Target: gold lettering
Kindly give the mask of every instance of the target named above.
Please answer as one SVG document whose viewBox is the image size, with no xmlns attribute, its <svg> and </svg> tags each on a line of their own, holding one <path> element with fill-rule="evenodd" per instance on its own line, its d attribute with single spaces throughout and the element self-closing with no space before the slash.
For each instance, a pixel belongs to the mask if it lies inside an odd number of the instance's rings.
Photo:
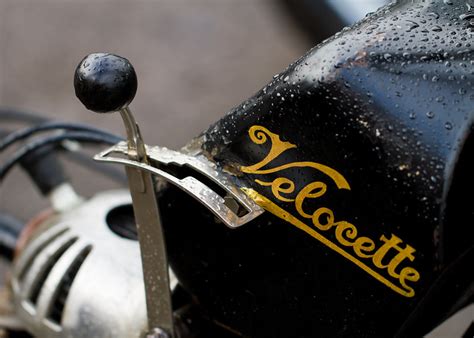
<svg viewBox="0 0 474 338">
<path fill-rule="evenodd" d="M 269 152 L 265 158 L 257 164 L 250 166 L 241 166 L 240 170 L 245 173 L 252 174 L 268 174 L 277 172 L 291 168 L 300 167 L 300 168 L 304 167 L 313 168 L 322 172 L 331 178 L 339 189 L 345 189 L 350 190 L 350 186 L 346 179 L 337 171 L 327 166 L 313 162 L 294 162 L 268 169 L 261 169 L 288 149 L 296 148 L 296 145 L 286 142 L 281 141 L 279 136 L 271 132 L 266 128 L 262 126 L 252 126 L 249 130 L 249 135 L 252 141 L 257 144 L 264 144 L 269 137 L 272 144 Z"/>
<path fill-rule="evenodd" d="M 406 247 L 402 249 L 398 247 L 395 248 L 400 251 L 391 261 L 389 264 L 388 269 L 388 273 L 393 277 L 398 278 L 400 275 L 395 271 L 396 269 L 400 264 L 400 263 L 406 259 L 408 259 L 413 262 L 415 256 L 411 255 L 415 252 L 415 249 L 408 245 L 406 245 Z"/>
<path fill-rule="evenodd" d="M 390 281 L 365 263 L 351 255 L 344 250 L 339 246 L 326 238 L 312 228 L 305 224 L 297 218 L 274 203 L 264 196 L 252 189 L 246 188 L 241 188 L 245 193 L 263 208 L 273 214 L 298 228 L 347 259 L 376 279 L 394 291 L 406 297 L 413 297 L 415 294 L 414 290 L 405 283 L 399 286 Z M 413 281 L 415 282 L 420 278 L 418 272 L 412 268 L 408 268 L 408 270 L 402 271 L 403 280 Z M 334 221 L 329 223 L 334 226 Z M 324 211 L 330 210 L 326 208 Z"/>
<path fill-rule="evenodd" d="M 280 193 L 282 193 L 289 194 L 293 192 L 295 188 L 294 182 L 286 178 L 282 177 L 280 177 L 271 182 L 265 182 L 257 179 L 254 181 L 263 186 L 271 186 L 272 192 L 275 197 L 281 201 L 286 202 L 292 202 L 295 200 L 293 199 L 283 197 Z M 286 187 L 283 186 L 286 185 Z"/>
<path fill-rule="evenodd" d="M 326 185 L 321 182 L 313 182 L 304 187 L 298 194 L 295 201 L 295 206 L 297 210 L 300 215 L 306 218 L 312 218 L 313 216 L 304 212 L 303 209 L 303 203 L 306 198 L 317 198 L 323 195 L 326 191 Z"/>
<path fill-rule="evenodd" d="M 386 255 L 392 248 L 396 248 L 398 244 L 402 242 L 402 240 L 396 236 L 392 234 L 392 237 L 388 240 L 383 234 L 380 238 L 381 241 L 385 242 L 377 251 L 372 258 L 374 265 L 381 269 L 386 268 L 390 265 L 388 264 L 383 265 L 382 261 Z"/>
<path fill-rule="evenodd" d="M 296 148 L 296 145 L 286 142 L 281 141 L 279 136 L 271 132 L 264 127 L 260 126 L 252 126 L 249 130 L 249 135 L 252 141 L 256 144 L 263 144 L 267 142 L 267 136 L 270 138 L 272 147 L 267 155 L 263 160 L 258 163 L 254 165 L 245 167 L 241 167 L 241 171 L 245 173 L 263 173 L 260 169 L 265 166 L 269 163 L 274 159 L 287 150 L 292 148 Z M 265 171 L 264 171 L 266 173 L 270 173 Z"/>
<path fill-rule="evenodd" d="M 339 242 L 340 243 L 345 246 L 350 246 L 354 245 L 354 242 L 349 242 L 344 236 L 344 235 L 349 239 L 355 239 L 357 236 L 357 231 L 356 227 L 352 224 L 348 222 L 344 221 L 342 221 L 337 223 L 337 226 L 335 231 L 336 237 L 336 238 Z"/>
<path fill-rule="evenodd" d="M 329 209 L 324 207 L 321 207 L 314 212 L 312 218 L 312 222 L 314 226 L 323 231 L 327 231 L 335 225 L 334 220 L 334 216 L 333 211 Z M 323 217 L 321 216 L 326 216 L 326 221 L 325 223 L 321 223 L 320 221 Z"/>
<path fill-rule="evenodd" d="M 304 208 L 305 201 L 309 199 L 316 199 L 324 195 L 327 190 L 327 183 L 315 181 L 308 184 L 296 193 L 295 199 L 291 196 L 295 190 L 295 182 L 285 177 L 279 177 L 270 182 L 255 179 L 256 183 L 262 186 L 270 187 L 274 197 L 281 202 L 293 204 L 299 216 L 305 219 L 311 219 L 313 227 L 309 226 L 259 193 L 252 189 L 242 188 L 248 196 L 265 209 L 308 234 L 353 263 L 380 282 L 396 292 L 406 297 L 413 297 L 415 293 L 414 289 L 406 282 L 417 282 L 420 278 L 419 272 L 412 267 L 399 267 L 406 261 L 414 261 L 415 249 L 409 245 L 402 246 L 403 241 L 392 233 L 389 239 L 382 235 L 379 240 L 383 243 L 378 245 L 371 238 L 359 236 L 357 226 L 344 220 L 335 221 L 334 211 L 326 207 L 319 207 L 312 213 Z M 350 190 L 349 184 L 341 174 L 332 168 L 313 162 L 293 162 L 270 168 L 266 168 L 270 163 L 286 151 L 297 147 L 289 142 L 282 142 L 278 135 L 261 126 L 254 126 L 249 129 L 250 138 L 253 142 L 260 145 L 270 140 L 272 146 L 265 158 L 256 164 L 249 166 L 242 166 L 241 171 L 248 174 L 261 175 L 280 172 L 292 168 L 312 168 L 318 170 L 331 178 L 338 188 Z M 334 227 L 334 242 L 325 237 L 316 230 L 326 232 Z M 386 278 L 373 268 L 386 271 Z M 397 279 L 398 285 L 388 279 L 389 277 Z M 351 253 L 342 247 L 352 247 Z M 362 259 L 368 260 L 364 263 Z M 366 264 L 371 263 L 372 267 Z"/>
<path fill-rule="evenodd" d="M 413 288 L 407 285 L 405 281 L 407 280 L 412 282 L 416 282 L 420 279 L 420 275 L 418 271 L 411 267 L 406 267 L 401 270 L 399 280 L 404 289 L 408 290 L 409 297 L 412 297 L 415 293 Z"/>
<path fill-rule="evenodd" d="M 374 255 L 366 254 L 372 252 L 373 252 L 375 248 L 375 244 L 373 240 L 369 238 L 365 237 L 360 237 L 355 241 L 354 246 L 354 250 L 356 254 L 360 257 L 365 258 L 370 258 Z"/>
<path fill-rule="evenodd" d="M 379 248 L 373 257 L 373 261 L 376 266 L 380 268 L 388 268 L 388 272 L 392 277 L 397 278 L 400 276 L 395 270 L 403 260 L 408 259 L 413 262 L 415 256 L 411 255 L 415 252 L 415 249 L 408 245 L 405 246 L 405 248 L 400 247 L 398 244 L 402 243 L 402 240 L 396 236 L 392 234 L 392 237 L 388 240 L 383 234 L 380 239 L 386 243 Z M 394 256 L 387 265 L 383 264 L 382 261 L 386 255 L 391 249 L 398 251 L 395 257 Z"/>
</svg>

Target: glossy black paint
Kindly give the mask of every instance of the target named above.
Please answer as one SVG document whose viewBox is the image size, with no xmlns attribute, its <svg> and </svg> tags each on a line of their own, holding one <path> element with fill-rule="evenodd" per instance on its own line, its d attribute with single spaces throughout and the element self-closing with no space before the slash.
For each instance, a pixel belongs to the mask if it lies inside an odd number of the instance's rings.
<svg viewBox="0 0 474 338">
<path fill-rule="evenodd" d="M 135 96 L 137 89 L 137 77 L 134 68 L 127 59 L 113 54 L 103 53 L 94 53 L 88 55 L 81 61 L 76 69 L 74 80 L 75 93 L 79 100 L 90 110 L 101 113 L 115 112 L 129 105 Z"/>
<path fill-rule="evenodd" d="M 360 233 L 374 239 L 395 234 L 416 249 L 413 265 L 421 274 L 414 298 L 403 297 L 385 286 L 340 255 L 329 249 L 301 230 L 267 212 L 253 222 L 235 230 L 229 230 L 190 198 L 170 187 L 161 191 L 160 201 L 171 263 L 179 279 L 210 317 L 223 325 L 250 337 L 371 337 L 418 336 L 425 334 L 447 315 L 472 281 L 472 260 L 460 259 L 473 245 L 473 204 L 462 195 L 474 189 L 471 134 L 474 117 L 474 22 L 467 19 L 472 12 L 466 2 L 453 0 L 427 1 L 398 1 L 317 46 L 279 75 L 255 96 L 234 109 L 202 135 L 203 150 L 221 166 L 234 168 L 258 163 L 270 149 L 252 143 L 247 132 L 252 125 L 261 125 L 299 147 L 281 156 L 280 164 L 295 161 L 314 161 L 338 170 L 351 184 L 351 191 L 328 191 L 323 200 L 314 201 L 315 208 L 322 203 L 333 210 L 339 218 L 355 223 Z M 285 173 L 301 186 L 320 178 L 315 172 L 301 169 Z M 241 175 L 241 183 L 271 197 L 271 191 L 254 183 L 255 176 Z M 269 173 L 265 180 L 270 181 L 278 176 Z M 281 208 L 292 208 L 283 202 Z"/>
</svg>

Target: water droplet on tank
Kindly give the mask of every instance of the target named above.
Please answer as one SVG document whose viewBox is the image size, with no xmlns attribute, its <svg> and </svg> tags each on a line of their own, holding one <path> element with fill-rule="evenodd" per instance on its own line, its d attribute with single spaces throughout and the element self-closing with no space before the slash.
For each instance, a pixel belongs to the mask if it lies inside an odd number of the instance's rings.
<svg viewBox="0 0 474 338">
<path fill-rule="evenodd" d="M 446 122 L 445 124 L 445 128 L 448 130 L 450 130 L 454 127 L 453 126 L 450 122 Z"/>
<path fill-rule="evenodd" d="M 430 111 L 426 113 L 426 116 L 431 119 L 435 116 L 435 113 L 432 111 Z"/>
<path fill-rule="evenodd" d="M 474 13 L 465 13 L 461 15 L 458 17 L 462 20 L 469 20 L 474 19 Z"/>
<path fill-rule="evenodd" d="M 407 20 L 408 24 L 408 29 L 405 31 L 410 32 L 414 29 L 415 29 L 419 27 L 419 24 L 417 22 L 409 20 Z"/>
</svg>

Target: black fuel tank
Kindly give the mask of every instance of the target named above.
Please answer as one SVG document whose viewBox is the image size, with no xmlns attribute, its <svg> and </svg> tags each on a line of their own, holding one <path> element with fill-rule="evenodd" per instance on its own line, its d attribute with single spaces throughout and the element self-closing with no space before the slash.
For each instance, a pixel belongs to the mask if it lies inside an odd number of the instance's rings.
<svg viewBox="0 0 474 338">
<path fill-rule="evenodd" d="M 239 177 L 246 192 L 267 210 L 262 216 L 236 230 L 228 229 L 190 198 L 170 187 L 162 191 L 161 205 L 171 264 L 181 282 L 213 320 L 241 335 L 253 337 L 368 337 L 415 336 L 425 334 L 451 311 L 472 280 L 473 206 L 471 195 L 474 188 L 472 124 L 474 115 L 474 11 L 465 0 L 397 1 L 317 46 L 279 75 L 253 97 L 231 111 L 201 136 L 202 150 L 221 167 Z"/>
</svg>

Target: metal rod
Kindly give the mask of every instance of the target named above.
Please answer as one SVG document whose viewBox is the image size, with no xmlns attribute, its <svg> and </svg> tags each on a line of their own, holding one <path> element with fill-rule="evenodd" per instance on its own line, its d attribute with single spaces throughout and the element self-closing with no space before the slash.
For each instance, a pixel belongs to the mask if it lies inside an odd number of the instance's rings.
<svg viewBox="0 0 474 338">
<path fill-rule="evenodd" d="M 133 159 L 138 161 L 147 163 L 148 161 L 146 154 L 146 150 L 145 145 L 140 132 L 138 125 L 135 120 L 129 108 L 127 107 L 119 111 L 125 126 L 127 137 L 129 153 L 129 158 Z"/>
<path fill-rule="evenodd" d="M 130 190 L 132 199 L 142 259 L 148 318 L 148 324 L 150 333 L 160 329 L 165 331 L 173 337 L 173 318 L 171 296 L 169 284 L 168 266 L 165 242 L 155 193 L 153 177 L 150 173 L 134 168 L 126 167 Z M 128 154 L 130 159 L 136 160 L 144 163 L 148 162 L 145 146 L 138 127 L 129 109 L 125 108 L 120 111 L 122 118 L 124 122 L 128 140 Z"/>
</svg>

